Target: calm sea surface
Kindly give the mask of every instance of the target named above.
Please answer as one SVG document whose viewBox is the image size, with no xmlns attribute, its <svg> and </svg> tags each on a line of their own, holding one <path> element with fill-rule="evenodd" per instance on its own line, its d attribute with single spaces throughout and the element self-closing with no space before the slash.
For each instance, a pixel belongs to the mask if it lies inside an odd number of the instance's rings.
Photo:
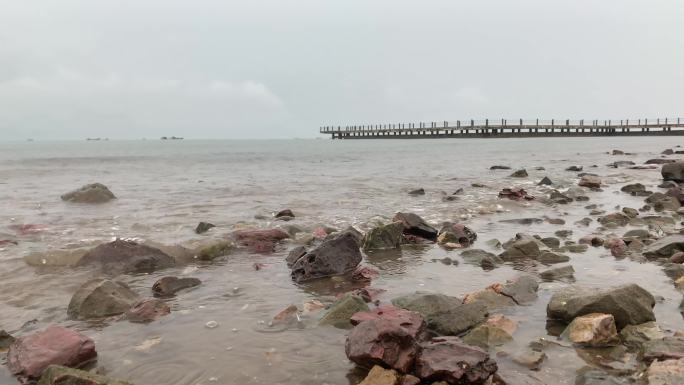
<svg viewBox="0 0 684 385">
<path fill-rule="evenodd" d="M 675 138 L 595 138 L 392 140 L 345 141 L 315 140 L 246 141 L 200 141 L 0 142 L 0 239 L 14 239 L 19 245 L 0 246 L 0 328 L 21 335 L 55 323 L 75 328 L 96 340 L 99 370 L 141 385 L 238 384 L 353 384 L 359 374 L 344 356 L 345 330 L 317 326 L 315 315 L 305 316 L 299 326 L 287 329 L 267 326 L 273 316 L 288 305 L 318 299 L 326 303 L 332 300 L 340 281 L 332 279 L 311 286 L 292 283 L 284 258 L 295 243 L 286 243 L 271 255 L 256 255 L 240 250 L 210 265 L 185 265 L 148 275 L 125 275 L 116 277 L 147 297 L 156 278 L 167 275 L 200 277 L 204 284 L 170 299 L 172 314 L 148 325 L 119 321 L 93 323 L 67 320 L 66 309 L 72 294 L 84 282 L 96 276 L 94 271 L 62 266 L 84 250 L 117 237 L 131 237 L 168 245 L 190 243 L 201 238 L 192 231 L 199 221 L 209 221 L 219 226 L 204 237 L 219 237 L 239 228 L 280 226 L 284 223 L 261 218 L 290 207 L 298 217 L 292 223 L 310 232 L 321 224 L 341 229 L 352 225 L 365 232 L 375 221 L 387 220 L 397 211 L 413 211 L 436 225 L 447 220 L 464 222 L 479 234 L 475 247 L 497 252 L 485 242 L 496 237 L 503 242 L 520 232 L 550 236 L 558 229 L 572 229 L 574 240 L 593 232 L 595 221 L 587 228 L 573 223 L 589 214 L 588 203 L 610 212 L 618 205 L 639 208 L 644 200 L 619 193 L 620 186 L 637 181 L 656 191 L 660 178 L 659 170 L 632 170 L 605 166 L 617 160 L 630 160 L 639 164 L 682 142 Z M 366 257 L 365 262 L 381 272 L 371 286 L 387 290 L 380 298 L 385 301 L 399 295 L 421 290 L 460 296 L 521 274 L 509 264 L 488 272 L 463 262 L 458 251 L 446 251 L 436 246 Z M 671 330 L 684 328 L 677 306 L 682 297 L 657 265 L 614 259 L 605 248 L 591 248 L 586 253 L 570 255 L 577 283 L 602 287 L 634 281 L 664 299 L 654 308 L 660 325 Z M 549 189 L 535 184 L 547 175 L 563 190 L 576 185 L 577 174 L 563 170 L 571 165 L 583 165 L 586 171 L 599 174 L 607 185 L 603 192 L 587 192 L 591 200 L 553 207 L 536 201 L 523 203 L 497 199 L 497 193 L 502 187 L 523 186 L 533 195 L 544 196 Z M 504 313 L 521 322 L 513 343 L 502 348 L 511 351 L 547 335 L 545 309 L 552 292 L 568 283 L 541 283 L 539 298 L 532 306 L 509 308 Z M 537 376 L 552 384 L 574 384 L 575 371 L 585 364 L 572 349 L 553 350 Z M 119 198 L 107 204 L 90 206 L 64 203 L 59 195 L 91 182 L 102 182 Z M 562 217 L 567 225 L 501 223 L 501 219 Z M 528 169 L 529 179 L 508 178 L 511 171 L 490 171 L 488 167 L 499 164 Z M 16 224 L 42 225 L 44 230 L 29 234 L 17 233 Z M 465 190 L 458 200 L 445 202 L 442 198 L 460 188 Z M 433 261 L 447 256 L 461 262 L 455 267 Z M 407 191 L 423 186 L 427 195 L 412 198 Z M 0 383 L 15 383 L 5 369 L 0 369 Z M 617 148 L 635 155 L 613 156 L 606 153 Z M 531 265 L 517 268 L 534 273 L 546 267 Z M 205 328 L 207 321 L 218 321 L 218 328 Z M 253 263 L 264 263 L 265 269 L 254 270 Z M 470 187 L 475 182 L 488 186 L 484 188 Z M 617 229 L 619 236 L 632 227 Z"/>
</svg>

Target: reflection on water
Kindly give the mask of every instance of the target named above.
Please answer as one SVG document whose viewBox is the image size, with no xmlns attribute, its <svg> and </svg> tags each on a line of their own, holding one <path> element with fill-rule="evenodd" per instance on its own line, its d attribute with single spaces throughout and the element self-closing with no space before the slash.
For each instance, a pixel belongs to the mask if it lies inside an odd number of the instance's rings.
<svg viewBox="0 0 684 385">
<path fill-rule="evenodd" d="M 285 223 L 270 220 L 272 213 L 290 207 L 298 217 L 290 223 L 310 232 L 320 224 L 342 229 L 352 224 L 363 231 L 399 211 L 415 212 L 433 224 L 460 219 L 479 234 L 473 247 L 497 254 L 501 251 L 492 240 L 507 241 L 520 232 L 551 237 L 559 229 L 573 230 L 572 241 L 596 231 L 596 221 L 586 227 L 574 223 L 589 215 L 588 204 L 609 212 L 617 206 L 642 207 L 642 199 L 618 192 L 621 185 L 638 181 L 657 192 L 659 171 L 615 169 L 604 166 L 617 160 L 645 161 L 669 146 L 670 138 L 568 138 L 558 139 L 375 141 L 152 142 L 0 143 L 0 238 L 17 240 L 17 245 L 0 245 L 0 327 L 20 334 L 58 323 L 81 330 L 96 340 L 99 370 L 145 385 L 208 384 L 355 384 L 365 373 L 349 363 L 344 354 L 345 330 L 316 326 L 320 313 L 303 313 L 298 323 L 271 326 L 272 317 L 292 303 L 303 309 L 303 304 L 315 298 L 329 305 L 337 294 L 359 287 L 345 276 L 300 284 L 293 283 L 284 259 L 296 242 L 286 242 L 271 255 L 253 254 L 241 250 L 211 264 L 187 264 L 152 274 L 116 276 L 143 296 L 151 296 L 151 285 L 163 275 L 198 277 L 204 284 L 168 299 L 173 313 L 147 326 L 111 319 L 96 323 L 66 320 L 66 306 L 77 287 L 100 273 L 90 270 L 65 267 L 91 246 L 119 237 L 134 237 L 163 244 L 190 243 L 206 238 L 192 232 L 199 221 L 209 221 L 217 225 L 210 236 L 219 236 L 237 228 L 279 226 Z M 461 296 L 525 272 L 535 274 L 553 267 L 522 260 L 487 270 L 460 257 L 460 250 L 448 251 L 436 246 L 415 246 L 367 254 L 363 262 L 381 272 L 371 287 L 386 290 L 378 296 L 383 301 L 418 290 Z M 602 287 L 635 281 L 662 299 L 654 309 L 660 326 L 671 331 L 684 327 L 684 322 L 677 309 L 681 296 L 659 266 L 628 258 L 615 259 L 608 249 L 591 247 L 585 253 L 568 253 L 577 283 Z M 564 171 L 570 164 L 599 165 L 588 170 L 600 174 L 609 185 L 601 192 L 586 192 L 591 201 L 551 206 L 538 199 L 527 203 L 496 199 L 502 187 L 520 186 L 541 199 L 550 189 L 535 183 L 548 175 L 561 191 L 576 184 L 576 174 Z M 500 348 L 509 352 L 525 349 L 532 341 L 553 340 L 559 329 L 546 323 L 546 304 L 553 293 L 567 282 L 541 282 L 538 300 L 528 306 L 506 308 L 501 311 L 520 323 L 514 341 Z M 567 347 L 551 344 L 545 351 L 548 357 L 535 376 L 550 384 L 573 384 L 576 370 L 586 366 L 586 357 Z M 108 185 L 119 199 L 100 206 L 64 204 L 58 195 L 94 180 Z M 489 171 L 491 164 L 509 164 L 513 169 L 528 168 L 529 179 L 509 179 L 510 170 Z M 505 354 L 496 356 L 503 369 L 527 374 Z M 12 229 L 18 224 L 38 224 L 45 227 L 35 233 L 23 235 Z M 638 155 L 617 157 L 605 153 L 615 147 Z M 449 193 L 464 188 L 456 200 L 444 202 L 442 191 Z M 561 218 L 565 225 L 519 218 Z M 408 190 L 425 187 L 426 196 L 409 197 Z M 0 370 L 0 383 L 12 383 L 5 370 Z M 619 235 L 638 226 L 613 229 Z M 455 261 L 451 266 L 438 262 L 447 257 Z M 204 326 L 212 320 L 219 325 L 211 329 Z M 476 182 L 489 187 L 469 187 Z"/>
</svg>

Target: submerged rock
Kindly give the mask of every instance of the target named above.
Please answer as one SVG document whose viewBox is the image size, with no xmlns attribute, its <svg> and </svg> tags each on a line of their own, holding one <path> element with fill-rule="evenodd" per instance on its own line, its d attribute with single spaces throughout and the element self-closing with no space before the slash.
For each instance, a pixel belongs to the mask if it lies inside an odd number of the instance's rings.
<svg viewBox="0 0 684 385">
<path fill-rule="evenodd" d="M 50 365 L 44 372 L 37 384 L 38 385 L 133 385 L 130 383 L 122 380 L 109 378 L 107 377 L 85 371 L 58 365 Z"/>
<path fill-rule="evenodd" d="M 288 221 L 295 218 L 295 216 L 291 209 L 285 209 L 276 213 L 274 216 L 277 219 Z"/>
<path fill-rule="evenodd" d="M 140 298 L 138 294 L 129 289 L 126 285 L 122 283 L 104 279 L 94 279 L 82 285 L 72 297 L 68 307 L 67 313 L 70 318 L 77 319 L 102 318 L 122 314 L 131 308 Z"/>
<path fill-rule="evenodd" d="M 61 200 L 76 203 L 90 203 L 88 204 L 104 203 L 117 198 L 115 196 L 108 188 L 108 187 L 100 183 L 92 183 L 84 186 L 78 189 L 62 195 Z"/>
<path fill-rule="evenodd" d="M 152 286 L 152 291 L 155 296 L 162 297 L 169 297 L 173 296 L 178 292 L 185 289 L 200 286 L 201 282 L 198 278 L 181 278 L 170 276 L 159 278 Z"/>
<path fill-rule="evenodd" d="M 500 265 L 504 262 L 501 258 L 494 254 L 480 249 L 472 249 L 470 250 L 466 250 L 461 253 L 461 257 L 468 263 L 480 266 L 484 269 L 492 269 Z"/>
<path fill-rule="evenodd" d="M 534 259 L 538 258 L 541 254 L 538 244 L 536 240 L 530 237 L 527 237 L 517 240 L 508 246 L 504 252 L 499 256 L 506 261 L 511 260 L 526 258 Z"/>
<path fill-rule="evenodd" d="M 290 237 L 288 233 L 280 229 L 255 229 L 251 230 L 239 230 L 233 233 L 236 240 L 239 244 L 248 248 L 256 252 L 271 252 L 275 249 L 275 245 L 279 242 Z"/>
<path fill-rule="evenodd" d="M 397 307 L 419 313 L 427 320 L 428 328 L 439 334 L 446 335 L 458 335 L 483 322 L 488 315 L 487 308 L 481 304 L 463 304 L 459 298 L 447 296 L 442 294 L 422 293 L 413 294 L 393 299 L 392 302 Z"/>
<path fill-rule="evenodd" d="M 482 324 L 471 330 L 463 337 L 463 341 L 467 344 L 479 347 L 483 349 L 489 349 L 493 347 L 503 345 L 513 340 L 513 338 L 511 334 L 505 330 L 494 325 L 488 324 Z"/>
<path fill-rule="evenodd" d="M 542 180 L 539 181 L 537 185 L 552 185 L 553 183 L 549 178 L 545 176 Z"/>
<path fill-rule="evenodd" d="M 344 233 L 326 240 L 318 247 L 308 252 L 297 260 L 292 267 L 291 278 L 297 282 L 301 282 L 336 275 L 344 274 L 354 269 L 361 262 L 362 258 L 356 238 L 351 233 Z"/>
<path fill-rule="evenodd" d="M 514 172 L 509 177 L 522 178 L 528 177 L 528 174 L 526 170 L 525 169 L 521 169 Z"/>
<path fill-rule="evenodd" d="M 77 263 L 78 266 L 97 265 L 101 266 L 104 271 L 109 272 L 138 273 L 145 272 L 149 272 L 174 266 L 176 261 L 170 256 L 158 249 L 128 240 L 117 239 L 109 243 L 102 244 L 87 252 Z"/>
<path fill-rule="evenodd" d="M 590 175 L 583 175 L 578 183 L 579 186 L 593 188 L 600 188 L 601 186 L 601 180 L 598 176 Z"/>
<path fill-rule="evenodd" d="M 581 172 L 583 170 L 583 166 L 572 165 L 574 166 L 570 166 L 565 169 L 567 171 L 577 172 Z"/>
<path fill-rule="evenodd" d="M 547 307 L 547 318 L 560 320 L 569 323 L 576 317 L 597 312 L 613 315 L 618 331 L 628 325 L 636 325 L 655 320 L 653 309 L 655 305 L 655 299 L 651 294 L 636 284 L 629 284 L 607 289 L 594 289 L 572 286 L 560 289 L 552 297 Z"/>
<path fill-rule="evenodd" d="M 596 347 L 615 346 L 619 340 L 614 318 L 611 314 L 592 313 L 577 317 L 570 323 L 564 333 L 568 337 L 572 343 L 589 347 Z"/>
<path fill-rule="evenodd" d="M 331 306 L 331 307 L 319 322 L 322 325 L 329 325 L 340 328 L 351 328 L 352 326 L 350 321 L 353 315 L 359 312 L 366 312 L 370 310 L 364 300 L 358 296 L 350 295 L 345 295 Z"/>
<path fill-rule="evenodd" d="M 574 274 L 574 268 L 570 265 L 549 269 L 541 272 L 540 275 L 543 280 L 548 281 L 552 281 L 565 279 L 572 278 Z"/>
<path fill-rule="evenodd" d="M 404 227 L 403 233 L 412 235 L 432 241 L 436 241 L 438 235 L 438 231 L 427 223 L 419 216 L 415 214 L 398 212 L 394 217 L 393 221 L 402 223 Z"/>
<path fill-rule="evenodd" d="M 375 250 L 394 249 L 399 248 L 403 240 L 404 225 L 399 222 L 394 222 L 389 224 L 378 226 L 370 230 L 365 236 L 363 240 L 363 250 L 368 251 Z"/>
<path fill-rule="evenodd" d="M 421 344 L 421 349 L 416 359 L 416 375 L 425 381 L 435 382 L 442 381 L 453 384 L 465 384 L 482 385 L 498 368 L 496 362 L 490 358 L 486 352 L 479 348 L 465 344 L 455 337 L 438 337 L 429 342 Z"/>
<path fill-rule="evenodd" d="M 642 346 L 642 357 L 645 362 L 651 362 L 655 360 L 676 360 L 684 358 L 684 339 L 676 337 L 665 337 L 661 339 L 645 341 Z"/>
<path fill-rule="evenodd" d="M 630 218 L 626 215 L 620 212 L 616 212 L 604 216 L 599 218 L 598 222 L 605 226 L 607 225 L 618 226 L 625 226 L 630 222 Z"/>
<path fill-rule="evenodd" d="M 14 341 L 16 339 L 4 330 L 0 329 L 0 351 L 3 351 L 9 348 L 9 347 Z"/>
<path fill-rule="evenodd" d="M 667 385 L 684 384 L 684 358 L 681 358 L 676 360 L 654 361 L 649 367 L 647 372 L 648 384 L 651 385 Z"/>
<path fill-rule="evenodd" d="M 97 354 L 93 340 L 77 332 L 58 326 L 51 326 L 46 329 L 32 334 L 17 338 L 10 347 L 7 356 L 7 366 L 11 373 L 16 376 L 23 383 L 32 380 L 37 380 L 49 365 L 61 365 L 69 367 L 80 367 L 96 358 Z"/>
<path fill-rule="evenodd" d="M 408 192 L 408 194 L 412 196 L 416 196 L 425 195 L 425 190 L 422 188 L 418 188 L 420 189 L 415 189 Z"/>
<path fill-rule="evenodd" d="M 202 234 L 208 231 L 212 228 L 216 227 L 214 224 L 206 222 L 200 222 L 195 229 L 195 233 L 198 234 Z"/>
<path fill-rule="evenodd" d="M 149 299 L 144 299 L 134 304 L 125 314 L 125 319 L 131 322 L 138 323 L 148 323 L 157 320 L 162 317 L 169 314 L 171 310 L 168 304 L 158 299 L 148 298 Z"/>
<path fill-rule="evenodd" d="M 537 259 L 540 263 L 550 265 L 548 264 L 553 264 L 562 263 L 570 261 L 569 257 L 563 254 L 560 254 L 548 251 L 543 251 Z"/>
<path fill-rule="evenodd" d="M 499 192 L 498 197 L 501 198 L 507 198 L 513 200 L 522 200 L 520 199 L 529 200 L 535 200 L 534 196 L 529 195 L 524 189 L 520 188 L 504 188 Z"/>
</svg>

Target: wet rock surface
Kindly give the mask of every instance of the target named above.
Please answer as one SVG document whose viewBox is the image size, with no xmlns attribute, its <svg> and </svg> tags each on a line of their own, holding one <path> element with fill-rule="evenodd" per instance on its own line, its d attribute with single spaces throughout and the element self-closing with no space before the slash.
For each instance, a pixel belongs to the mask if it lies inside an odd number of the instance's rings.
<svg viewBox="0 0 684 385">
<path fill-rule="evenodd" d="M 465 344 L 459 339 L 455 337 L 439 337 L 421 345 L 421 350 L 416 359 L 416 375 L 424 380 L 433 381 L 443 381 L 454 384 L 483 384 L 493 374 L 497 371 L 497 364 L 486 352 L 478 348 Z"/>
<path fill-rule="evenodd" d="M 314 249 L 309 251 L 295 262 L 292 267 L 291 277 L 295 282 L 300 282 L 337 275 L 344 274 L 356 268 L 362 259 L 357 239 L 351 233 L 344 233 L 331 239 L 324 241 L 321 245 Z"/>
<path fill-rule="evenodd" d="M 92 183 L 84 186 L 80 188 L 62 195 L 61 200 L 76 203 L 83 203 L 92 204 L 105 203 L 116 198 L 116 196 L 110 191 L 108 187 L 100 183 Z"/>
<path fill-rule="evenodd" d="M 57 365 L 50 365 L 44 372 L 37 384 L 38 385 L 133 385 L 126 381 L 110 378 L 100 375 L 80 370 Z"/>
<path fill-rule="evenodd" d="M 418 215 L 411 213 L 405 213 L 399 212 L 394 216 L 393 221 L 403 224 L 404 228 L 403 232 L 406 234 L 412 235 L 432 241 L 437 241 L 438 230 L 431 226 Z"/>
<path fill-rule="evenodd" d="M 552 319 L 557 319 L 569 323 L 576 317 L 593 313 L 603 313 L 612 315 L 619 330 L 628 325 L 636 325 L 655 320 L 653 309 L 655 305 L 655 299 L 651 294 L 636 284 L 629 284 L 607 289 L 592 289 L 573 286 L 561 289 L 553 295 L 547 307 L 547 316 Z"/>
<path fill-rule="evenodd" d="M 117 272 L 132 273 L 149 272 L 174 266 L 176 261 L 161 250 L 132 241 L 118 239 L 112 242 L 100 245 L 89 251 L 78 261 L 77 266 L 84 266 L 94 265 L 99 266 L 106 272 Z"/>
<path fill-rule="evenodd" d="M 46 329 L 16 339 L 9 348 L 7 355 L 7 366 L 11 373 L 24 383 L 31 380 L 37 380 L 50 365 L 61 365 L 69 367 L 79 367 L 95 359 L 97 354 L 93 340 L 77 332 L 58 326 L 51 326 Z"/>
<path fill-rule="evenodd" d="M 140 299 L 139 295 L 122 283 L 105 279 L 96 279 L 88 282 L 81 286 L 72 297 L 68 307 L 67 313 L 70 318 L 77 319 L 102 318 L 122 314 L 127 311 Z"/>
<path fill-rule="evenodd" d="M 171 276 L 166 277 L 162 277 L 153 284 L 152 291 L 155 296 L 162 297 L 169 297 L 173 296 L 179 291 L 198 286 L 202 283 L 198 278 L 182 277 L 182 278 Z"/>
</svg>

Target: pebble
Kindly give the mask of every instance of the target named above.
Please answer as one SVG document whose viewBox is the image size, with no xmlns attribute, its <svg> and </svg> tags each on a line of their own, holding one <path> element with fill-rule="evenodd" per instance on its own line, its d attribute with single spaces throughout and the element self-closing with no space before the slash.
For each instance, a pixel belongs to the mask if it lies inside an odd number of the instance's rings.
<svg viewBox="0 0 684 385">
<path fill-rule="evenodd" d="M 218 322 L 214 321 L 208 321 L 205 325 L 207 328 L 212 329 L 218 327 Z"/>
</svg>

